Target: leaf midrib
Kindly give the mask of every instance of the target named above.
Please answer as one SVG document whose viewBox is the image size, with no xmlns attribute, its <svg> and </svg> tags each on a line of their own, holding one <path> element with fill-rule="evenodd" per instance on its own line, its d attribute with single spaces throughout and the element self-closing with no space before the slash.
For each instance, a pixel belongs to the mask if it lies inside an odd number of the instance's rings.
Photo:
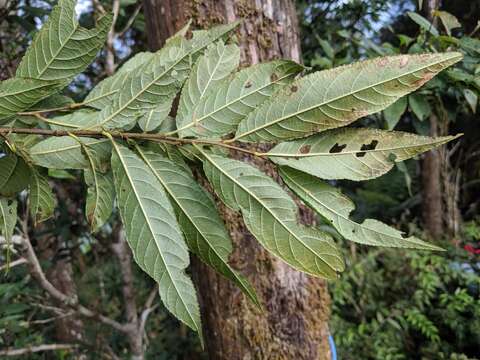
<svg viewBox="0 0 480 360">
<path fill-rule="evenodd" d="M 145 156 L 141 149 L 137 147 L 137 150 L 142 158 L 152 171 L 163 186 L 164 188 L 186 216 L 190 222 L 201 236 L 209 245 L 209 246 L 217 256 L 232 272 L 238 280 L 236 272 L 231 269 L 229 264 L 222 257 L 211 244 L 203 234 L 201 230 L 200 230 L 195 222 L 184 208 L 181 203 L 174 194 L 169 187 L 158 174 L 156 170 L 153 167 L 151 163 Z"/>
<path fill-rule="evenodd" d="M 281 77 L 277 80 L 273 82 L 269 82 L 266 84 L 247 93 L 223 105 L 219 108 L 195 120 L 176 130 L 176 132 L 182 131 L 191 127 L 197 125 L 204 120 L 210 117 L 214 114 L 242 100 L 247 97 L 252 95 L 266 88 L 267 87 L 280 82 L 280 81 L 295 74 L 291 73 Z"/>
<path fill-rule="evenodd" d="M 290 118 L 323 106 L 340 99 L 351 96 L 357 93 L 380 85 L 406 76 L 427 69 L 432 66 L 441 63 L 447 62 L 453 58 L 458 57 L 458 55 L 452 55 L 452 57 L 443 59 L 442 61 L 435 62 L 430 64 L 408 72 L 396 77 L 393 77 L 359 89 L 337 97 L 330 99 L 319 104 L 314 105 L 288 115 L 279 118 L 271 121 L 246 132 L 240 134 L 236 136 L 233 140 L 237 140 L 244 137 L 263 129 L 271 126 Z"/>
<path fill-rule="evenodd" d="M 235 178 L 231 177 L 228 173 L 225 172 L 204 152 L 198 146 L 194 145 L 208 160 L 214 166 L 244 191 L 252 197 L 265 209 L 270 213 L 272 217 L 286 229 L 288 233 L 298 240 L 305 248 L 312 252 L 315 256 L 332 270 L 336 273 L 338 271 L 334 268 L 324 260 L 313 250 L 300 239 L 297 236 L 294 232 L 293 232 L 273 213 L 269 207 L 265 206 L 261 200 L 254 194 L 253 194 L 239 182 L 235 181 Z M 318 274 L 312 272 L 304 268 L 303 267 L 302 271 L 308 272 L 313 274 L 318 275 Z M 300 266 L 295 266 L 296 268 L 300 270 Z M 279 254 L 275 256 L 280 257 Z M 298 262 L 297 258 L 294 260 Z M 242 209 L 241 205 L 239 209 Z"/>
<path fill-rule="evenodd" d="M 185 303 L 182 296 L 180 295 L 181 293 L 178 289 L 175 281 L 174 281 L 163 255 L 162 251 L 158 243 L 155 241 L 156 237 L 151 224 L 141 201 L 138 193 L 133 183 L 133 180 L 128 172 L 127 167 L 121 154 L 118 148 L 116 142 L 112 141 L 113 148 L 114 148 L 123 167 L 126 176 L 134 193 L 147 225 L 151 235 L 154 240 L 163 263 L 170 280 L 178 295 L 179 299 L 181 299 L 182 303 L 192 322 L 195 326 L 197 331 L 199 331 L 197 324 L 189 310 L 189 308 Z"/>
<path fill-rule="evenodd" d="M 371 153 L 393 151 L 409 149 L 420 147 L 440 144 L 457 138 L 462 135 L 460 133 L 459 135 L 446 137 L 436 141 L 433 141 L 421 144 L 417 144 L 408 146 L 403 146 L 394 147 L 369 150 L 358 150 L 344 151 L 336 153 L 325 152 L 317 153 L 310 153 L 306 154 L 300 153 L 265 153 L 269 157 L 287 157 L 302 158 L 322 156 L 331 156 L 333 157 L 345 155 L 353 155 L 359 153 Z"/>
<path fill-rule="evenodd" d="M 388 234 L 384 233 L 375 229 L 373 229 L 363 224 L 358 223 L 343 215 L 339 213 L 335 210 L 326 205 L 321 201 L 316 198 L 314 194 L 296 181 L 289 175 L 284 172 L 281 173 L 288 178 L 307 194 L 311 199 L 322 207 L 345 221 L 365 229 L 382 235 L 387 237 L 394 238 L 399 238 Z M 343 231 L 339 230 L 340 233 L 346 238 L 353 241 L 350 236 L 346 236 Z M 407 241 L 409 238 L 402 238 L 402 240 Z M 350 212 L 354 210 L 353 208 Z"/>
<path fill-rule="evenodd" d="M 53 55 L 50 61 L 45 64 L 45 66 L 41 72 L 37 75 L 36 74 L 36 78 L 40 78 L 47 70 L 52 63 L 54 62 L 59 53 L 63 50 L 66 45 L 71 39 L 73 35 L 77 30 L 79 26 L 78 22 L 74 20 L 75 25 L 72 32 L 70 33 L 64 42 L 59 48 L 57 52 Z M 59 12 L 59 18 L 58 18 L 60 21 L 61 15 L 61 9 Z M 61 25 L 59 21 L 58 23 L 57 24 L 59 28 L 60 29 L 61 29 Z M 73 14 L 73 15 L 75 19 L 75 14 Z"/>
</svg>

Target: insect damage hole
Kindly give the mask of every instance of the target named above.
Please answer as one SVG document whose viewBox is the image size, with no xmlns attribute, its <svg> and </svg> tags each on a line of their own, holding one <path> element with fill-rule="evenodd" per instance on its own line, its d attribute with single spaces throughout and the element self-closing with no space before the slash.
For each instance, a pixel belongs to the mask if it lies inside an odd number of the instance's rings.
<svg viewBox="0 0 480 360">
<path fill-rule="evenodd" d="M 345 149 L 347 145 L 348 144 L 344 144 L 340 145 L 337 143 L 331 147 L 329 151 L 329 153 L 339 153 Z"/>
<path fill-rule="evenodd" d="M 363 144 L 361 147 L 361 152 L 356 153 L 356 156 L 359 157 L 363 157 L 366 155 L 366 151 L 371 150 L 375 150 L 376 146 L 378 145 L 378 141 L 376 140 L 372 140 L 370 144 Z"/>
</svg>

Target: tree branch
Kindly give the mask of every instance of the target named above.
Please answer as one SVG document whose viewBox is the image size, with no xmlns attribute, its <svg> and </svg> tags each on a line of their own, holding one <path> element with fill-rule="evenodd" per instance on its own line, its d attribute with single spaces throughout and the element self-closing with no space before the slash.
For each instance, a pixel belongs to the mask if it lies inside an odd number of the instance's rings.
<svg viewBox="0 0 480 360">
<path fill-rule="evenodd" d="M 78 299 L 70 297 L 61 292 L 50 283 L 42 269 L 39 261 L 28 236 L 28 231 L 26 221 L 21 221 L 22 227 L 24 232 L 23 243 L 23 251 L 25 259 L 28 261 L 29 269 L 32 276 L 49 295 L 53 298 L 66 306 L 76 310 L 80 314 L 85 317 L 96 319 L 106 325 L 110 326 L 120 332 L 125 333 L 129 333 L 129 327 L 103 315 L 95 312 L 78 303 Z"/>
<path fill-rule="evenodd" d="M 260 157 L 266 157 L 268 153 L 253 151 L 225 143 L 227 142 L 231 142 L 231 140 L 226 140 L 194 139 L 178 138 L 161 134 L 122 132 L 112 132 L 107 134 L 105 131 L 97 130 L 55 130 L 35 128 L 8 128 L 0 127 L 0 135 L 8 135 L 12 133 L 37 135 L 58 137 L 63 136 L 69 136 L 73 135 L 79 137 L 106 138 L 110 136 L 114 138 L 128 140 L 128 139 L 139 140 L 147 140 L 172 144 L 174 145 L 199 144 L 209 145 L 222 147 Z"/>
<path fill-rule="evenodd" d="M 0 350 L 0 356 L 18 356 L 28 354 L 45 351 L 66 350 L 72 349 L 77 347 L 79 345 L 71 344 L 44 344 L 36 346 L 32 346 L 24 348 L 14 349 Z"/>
</svg>

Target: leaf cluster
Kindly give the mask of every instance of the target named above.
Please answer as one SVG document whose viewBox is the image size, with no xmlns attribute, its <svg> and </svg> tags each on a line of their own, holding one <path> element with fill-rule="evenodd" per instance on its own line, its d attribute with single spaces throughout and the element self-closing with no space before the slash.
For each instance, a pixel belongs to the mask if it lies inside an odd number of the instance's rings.
<svg viewBox="0 0 480 360">
<path fill-rule="evenodd" d="M 397 163 L 450 141 L 453 137 L 432 138 L 404 133 L 361 128 L 343 128 L 360 118 L 383 110 L 399 99 L 417 89 L 445 68 L 461 60 L 460 52 L 433 53 L 385 57 L 307 74 L 303 66 L 287 60 L 277 60 L 239 69 L 240 50 L 230 36 L 237 24 L 222 25 L 208 30 L 191 31 L 187 26 L 167 41 L 164 47 L 155 53 L 145 52 L 135 55 L 112 76 L 99 83 L 81 103 L 72 103 L 58 92 L 88 65 L 102 45 L 111 20 L 109 16 L 102 18 L 95 28 L 87 30 L 79 26 L 75 16 L 73 0 L 60 0 L 21 61 L 15 77 L 0 83 L 0 132 L 4 140 L 0 161 L 1 229 L 7 240 L 13 234 L 16 218 L 16 194 L 28 188 L 31 215 L 36 223 L 51 217 L 56 203 L 47 178 L 47 170 L 82 170 L 87 187 L 85 215 L 94 233 L 109 220 L 115 205 L 119 211 L 134 258 L 138 265 L 158 283 L 161 299 L 170 312 L 201 335 L 200 313 L 193 283 L 186 273 L 190 252 L 238 285 L 255 304 L 262 306 L 252 286 L 228 264 L 228 258 L 232 250 L 231 240 L 211 195 L 198 182 L 191 169 L 200 167 L 218 199 L 231 209 L 240 212 L 248 229 L 266 249 L 296 269 L 315 276 L 333 279 L 345 268 L 341 251 L 331 236 L 316 226 L 306 226 L 299 223 L 297 205 L 285 188 L 247 161 L 236 160 L 231 155 L 236 153 L 263 158 L 277 166 L 286 185 L 304 202 L 328 221 L 348 240 L 369 245 L 436 250 L 440 248 L 414 237 L 406 237 L 399 231 L 373 219 L 358 223 L 349 218 L 354 203 L 324 179 L 368 180 L 385 174 Z M 271 149 L 265 152 L 253 150 L 259 144 Z"/>
</svg>

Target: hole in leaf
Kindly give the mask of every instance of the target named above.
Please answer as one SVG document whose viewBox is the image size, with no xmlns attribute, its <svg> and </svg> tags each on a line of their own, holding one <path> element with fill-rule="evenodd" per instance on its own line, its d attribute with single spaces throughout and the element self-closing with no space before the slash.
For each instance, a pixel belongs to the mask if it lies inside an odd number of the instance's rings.
<svg viewBox="0 0 480 360">
<path fill-rule="evenodd" d="M 11 206 L 13 204 L 13 200 L 8 200 L 7 202 L 7 206 Z"/>
<path fill-rule="evenodd" d="M 348 144 L 339 145 L 341 144 L 336 143 L 329 151 L 329 153 L 339 153 L 345 149 L 347 145 Z"/>
<path fill-rule="evenodd" d="M 364 144 L 362 145 L 360 150 L 363 150 L 355 155 L 358 157 L 362 157 L 366 155 L 365 149 L 366 150 L 374 150 L 378 144 L 378 141 L 376 140 L 371 140 L 373 141 L 369 144 Z"/>
</svg>

